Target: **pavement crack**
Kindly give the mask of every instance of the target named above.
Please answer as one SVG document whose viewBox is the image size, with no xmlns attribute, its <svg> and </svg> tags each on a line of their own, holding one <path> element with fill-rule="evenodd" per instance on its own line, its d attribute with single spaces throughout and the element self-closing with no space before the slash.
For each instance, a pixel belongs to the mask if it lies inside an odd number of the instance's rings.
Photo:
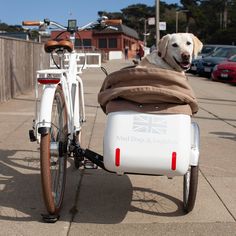
<svg viewBox="0 0 236 236">
<path fill-rule="evenodd" d="M 225 123 L 230 126 L 234 128 L 236 128 L 236 125 L 234 125 L 228 122 L 224 119 L 220 117 L 206 109 L 200 106 L 200 109 L 204 110 L 204 111 L 213 116 L 219 120 L 223 121 Z"/>
<path fill-rule="evenodd" d="M 75 198 L 74 203 L 71 209 L 70 208 L 71 218 L 69 225 L 67 233 L 67 236 L 69 236 L 72 225 L 72 221 L 73 223 L 76 215 L 79 211 L 77 204 L 79 200 L 79 196 L 81 191 L 81 189 L 84 173 L 84 169 L 80 169 L 80 179 L 77 187 L 76 190 Z M 88 149 L 90 146 L 91 142 L 95 125 L 96 120 L 98 111 L 98 106 L 95 113 L 93 125 L 91 131 L 91 135 L 89 139 Z"/>
<path fill-rule="evenodd" d="M 84 169 L 79 170 L 80 172 L 80 179 L 78 185 L 76 189 L 76 192 L 73 206 L 72 207 L 70 210 L 71 215 L 71 219 L 69 225 L 67 233 L 67 236 L 69 235 L 71 229 L 72 223 L 73 222 L 74 222 L 75 217 L 79 210 L 78 209 L 77 204 L 78 202 L 81 189 L 82 182 L 84 174 Z"/>
<path fill-rule="evenodd" d="M 199 170 L 203 177 L 207 182 L 218 198 L 228 212 L 231 216 L 236 223 L 236 218 L 224 202 L 223 200 L 217 192 L 213 186 L 202 171 L 201 170 L 200 168 Z"/>
</svg>

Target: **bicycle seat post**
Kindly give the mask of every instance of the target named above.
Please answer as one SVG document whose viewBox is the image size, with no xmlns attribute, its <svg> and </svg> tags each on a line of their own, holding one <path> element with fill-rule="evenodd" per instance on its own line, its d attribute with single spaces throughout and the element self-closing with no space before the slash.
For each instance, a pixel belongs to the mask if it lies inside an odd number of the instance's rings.
<svg viewBox="0 0 236 236">
<path fill-rule="evenodd" d="M 59 60 L 60 69 L 61 68 L 65 68 L 65 62 L 64 64 L 65 59 L 64 61 L 65 57 L 65 51 L 63 50 L 58 50 L 57 53 Z"/>
</svg>

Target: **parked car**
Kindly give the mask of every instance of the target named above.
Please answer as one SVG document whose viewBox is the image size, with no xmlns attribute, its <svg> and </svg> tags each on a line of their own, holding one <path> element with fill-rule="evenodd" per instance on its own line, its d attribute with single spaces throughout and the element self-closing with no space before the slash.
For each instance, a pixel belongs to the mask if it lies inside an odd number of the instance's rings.
<svg viewBox="0 0 236 236">
<path fill-rule="evenodd" d="M 203 58 L 196 58 L 198 59 L 193 59 L 191 65 L 191 66 L 188 72 L 192 73 L 193 74 L 200 74 L 201 72 L 202 70 L 203 72 L 202 59 Z"/>
<path fill-rule="evenodd" d="M 194 74 L 198 74 L 201 69 L 202 65 L 201 64 L 201 59 L 209 55 L 219 48 L 220 47 L 223 45 L 217 45 L 209 44 L 205 44 L 207 45 L 203 45 L 203 47 L 201 51 L 198 55 L 197 58 L 192 61 L 191 67 L 189 71 L 189 72 Z"/>
<path fill-rule="evenodd" d="M 199 73 L 208 76 L 209 78 L 212 72 L 214 67 L 220 63 L 226 60 L 232 56 L 232 55 L 236 54 L 236 46 L 230 46 L 226 47 L 222 47 L 218 49 L 209 56 L 202 58 L 202 62 L 203 71 Z"/>
<path fill-rule="evenodd" d="M 196 59 L 199 59 L 205 57 L 209 55 L 215 51 L 220 47 L 225 46 L 223 45 L 219 45 L 209 44 L 205 44 L 207 45 L 203 45 L 203 47 L 201 51 L 197 57 Z"/>
<path fill-rule="evenodd" d="M 189 72 L 194 73 L 192 74 L 206 75 L 210 75 L 215 65 L 229 57 L 229 56 L 235 54 L 233 53 L 229 55 L 228 57 L 228 54 L 225 58 L 225 54 L 230 51 L 231 48 L 235 48 L 236 50 L 236 46 L 224 45 L 205 45 L 202 50 L 203 54 L 201 52 L 200 56 L 202 57 L 199 57 L 196 59 L 192 61 L 191 67 Z M 213 64 L 206 64 L 207 62 L 211 62 Z M 226 48 L 226 50 L 223 49 Z M 207 51 L 208 53 L 208 54 L 206 53 Z M 211 58 L 212 56 L 213 58 L 213 59 Z"/>
<path fill-rule="evenodd" d="M 235 54 L 227 60 L 215 66 L 211 75 L 212 80 L 214 81 L 218 81 L 232 83 L 236 84 L 236 54 Z"/>
</svg>

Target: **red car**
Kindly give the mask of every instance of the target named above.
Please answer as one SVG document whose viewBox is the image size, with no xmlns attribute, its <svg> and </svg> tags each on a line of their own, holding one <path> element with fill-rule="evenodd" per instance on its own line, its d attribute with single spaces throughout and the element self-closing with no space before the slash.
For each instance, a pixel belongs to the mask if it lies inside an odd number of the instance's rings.
<svg viewBox="0 0 236 236">
<path fill-rule="evenodd" d="M 228 60 L 221 63 L 215 66 L 211 75 L 213 81 L 219 81 L 223 82 L 234 83 L 236 84 L 236 55 L 231 56 Z"/>
</svg>

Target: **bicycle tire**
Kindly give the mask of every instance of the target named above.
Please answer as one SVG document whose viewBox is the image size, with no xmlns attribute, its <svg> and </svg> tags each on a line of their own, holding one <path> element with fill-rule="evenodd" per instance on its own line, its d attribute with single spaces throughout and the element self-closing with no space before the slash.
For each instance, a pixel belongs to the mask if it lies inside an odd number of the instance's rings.
<svg viewBox="0 0 236 236">
<path fill-rule="evenodd" d="M 187 213 L 191 212 L 193 210 L 195 203 L 196 199 L 198 182 L 198 178 L 199 166 L 191 166 L 187 173 L 184 175 L 183 188 L 183 199 L 184 211 Z"/>
<path fill-rule="evenodd" d="M 66 177 L 67 152 L 68 134 L 67 119 L 67 115 L 64 96 L 61 87 L 58 85 L 56 89 L 53 101 L 52 112 L 52 124 L 50 130 L 50 132 L 44 135 L 41 135 L 40 152 L 41 178 L 43 195 L 45 206 L 49 214 L 53 215 L 58 214 L 60 210 L 62 205 L 65 187 Z M 53 152 L 49 149 L 54 143 L 54 148 Z"/>
</svg>

